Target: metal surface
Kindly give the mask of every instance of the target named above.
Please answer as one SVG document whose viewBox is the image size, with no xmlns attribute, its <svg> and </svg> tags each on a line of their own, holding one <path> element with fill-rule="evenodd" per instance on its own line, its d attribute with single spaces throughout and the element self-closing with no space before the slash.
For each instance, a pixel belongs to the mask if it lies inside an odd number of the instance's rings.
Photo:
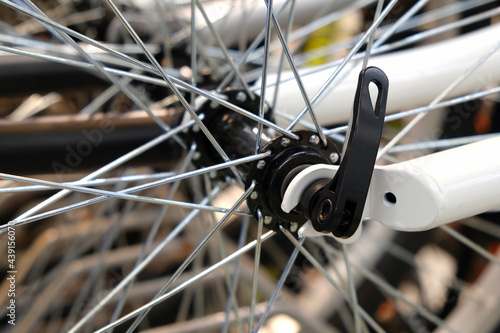
<svg viewBox="0 0 500 333">
<path fill-rule="evenodd" d="M 461 75 L 479 59 L 490 51 L 498 42 L 498 36 L 500 32 L 500 23 L 486 28 L 445 41 L 408 50 L 380 55 L 375 55 L 371 57 L 369 64 L 383 69 L 391 81 L 391 90 L 388 95 L 387 110 L 388 114 L 415 107 L 429 104 L 440 92 L 445 90 L 453 81 Z M 348 66 L 351 70 L 334 83 L 335 87 L 327 91 L 320 101 L 313 105 L 319 122 L 323 125 L 344 123 L 348 121 L 350 115 L 357 79 L 357 73 L 361 68 L 351 62 Z M 500 71 L 492 71 L 491 68 L 497 68 L 500 64 L 500 52 L 495 52 L 486 61 L 469 76 L 467 80 L 453 90 L 447 97 L 452 98 L 470 92 L 474 92 L 483 87 L 496 83 L 500 75 Z M 284 72 L 281 77 L 282 81 L 277 98 L 277 103 L 280 108 L 277 112 L 286 111 L 286 116 L 294 116 L 299 113 L 304 106 L 300 93 L 290 72 Z M 315 68 L 302 70 L 300 73 L 308 95 L 314 95 L 335 69 L 336 63 Z M 273 96 L 275 85 L 270 85 L 265 96 Z M 274 82 L 276 78 L 272 75 L 268 77 L 268 82 Z M 257 83 L 253 90 L 259 89 L 261 84 Z M 332 113 L 332 105 L 336 106 Z"/>
<path fill-rule="evenodd" d="M 315 164 L 331 164 L 329 155 L 340 152 L 340 148 L 335 145 L 332 141 L 329 141 L 327 147 L 323 147 L 319 141 L 311 140 L 311 137 L 317 137 L 316 132 L 306 131 L 295 132 L 301 138 L 298 140 L 290 140 L 281 136 L 273 139 L 269 144 L 262 148 L 263 152 L 271 152 L 269 156 L 253 163 L 248 173 L 246 180 L 247 187 L 255 182 L 255 191 L 256 195 L 248 200 L 248 206 L 253 215 L 257 217 L 257 210 L 261 211 L 264 217 L 264 223 L 266 227 L 276 230 L 280 224 L 286 228 L 290 228 L 290 222 L 296 222 L 302 225 L 306 220 L 305 216 L 299 212 L 291 211 L 286 212 L 281 209 L 283 195 L 289 183 L 301 170 Z"/>
<path fill-rule="evenodd" d="M 399 230 L 412 231 L 420 231 L 492 210 L 500 207 L 500 156 L 496 153 L 500 144 L 500 139 L 494 138 L 400 163 L 376 168 L 374 173 L 365 214 L 391 228 Z"/>
<path fill-rule="evenodd" d="M 255 151 L 256 142 L 258 130 L 258 122 L 248 118 L 225 107 L 211 101 L 205 101 L 198 110 L 199 114 L 204 114 L 203 122 L 231 160 L 253 155 Z M 189 137 L 194 139 L 197 144 L 197 148 L 200 153 L 200 158 L 194 161 L 196 166 L 200 168 L 217 164 L 222 163 L 223 159 L 219 156 L 211 143 L 196 126 L 190 130 Z M 259 114 L 259 103 L 260 99 L 253 99 L 243 90 L 228 90 L 219 96 L 229 102 L 254 114 Z M 262 131 L 260 139 L 263 145 L 269 142 L 271 138 L 267 130 Z M 238 166 L 238 170 L 244 178 L 249 168 L 248 164 Z M 229 170 L 221 170 L 218 175 L 227 175 L 232 176 Z M 264 117 L 269 120 L 269 111 Z M 269 110 L 267 103 L 265 108 Z"/>
<path fill-rule="evenodd" d="M 500 208 L 500 157 L 496 154 L 492 154 L 500 145 L 500 138 L 494 138 L 395 164 L 375 167 L 363 216 L 379 222 L 392 229 L 407 231 L 423 231 L 461 219 Z M 338 167 L 329 165 L 316 165 L 305 169 L 292 180 L 284 195 L 282 206 L 284 211 L 289 211 L 297 205 L 303 192 L 311 183 L 321 179 L 327 179 L 335 175 Z M 316 232 L 308 223 L 300 232 L 305 236 L 317 236 L 325 234 Z"/>
</svg>

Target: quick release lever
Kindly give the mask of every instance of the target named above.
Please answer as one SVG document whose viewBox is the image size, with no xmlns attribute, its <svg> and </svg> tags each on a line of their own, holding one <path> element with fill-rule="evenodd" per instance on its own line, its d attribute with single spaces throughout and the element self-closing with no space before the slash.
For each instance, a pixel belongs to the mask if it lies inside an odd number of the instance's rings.
<svg viewBox="0 0 500 333">
<path fill-rule="evenodd" d="M 368 67 L 360 72 L 354 103 L 353 112 L 341 161 L 339 168 L 333 179 L 319 181 L 310 185 L 303 193 L 300 203 L 300 210 L 310 219 L 315 230 L 321 232 L 331 232 L 337 237 L 350 237 L 358 228 L 361 221 L 381 137 L 384 121 L 388 91 L 388 79 L 384 72 L 376 67 Z M 374 84 L 378 91 L 376 101 L 373 106 L 369 89 L 370 83 Z"/>
</svg>

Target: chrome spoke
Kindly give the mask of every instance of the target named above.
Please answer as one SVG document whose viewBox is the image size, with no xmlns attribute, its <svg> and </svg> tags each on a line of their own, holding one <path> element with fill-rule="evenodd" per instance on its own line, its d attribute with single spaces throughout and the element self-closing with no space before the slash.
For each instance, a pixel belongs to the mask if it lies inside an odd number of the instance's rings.
<svg viewBox="0 0 500 333">
<path fill-rule="evenodd" d="M 425 141 L 417 143 L 405 144 L 398 145 L 391 148 L 388 152 L 390 154 L 419 150 L 436 149 L 451 148 L 484 140 L 500 136 L 500 134 L 496 133 L 490 133 L 492 134 L 475 135 L 467 137 L 454 138 L 450 139 L 442 139 L 430 141 Z"/>
<path fill-rule="evenodd" d="M 472 228 L 479 230 L 488 235 L 491 235 L 495 237 L 500 239 L 500 226 L 499 226 L 493 222 L 487 220 L 480 217 L 473 217 L 466 219 L 458 221 L 460 222 L 460 223 Z"/>
<path fill-rule="evenodd" d="M 207 14 L 199 0 L 194 0 L 208 27 L 216 41 L 223 53 L 225 58 L 242 85 L 245 90 L 249 95 L 251 99 L 254 99 L 254 96 L 248 85 L 244 79 L 239 69 L 234 62 L 222 40 L 220 36 L 213 26 Z"/>
<path fill-rule="evenodd" d="M 107 79 L 115 85 L 118 86 L 123 93 L 148 113 L 148 114 L 155 122 L 159 126 L 166 131 L 170 131 L 170 127 L 165 123 L 151 111 L 149 107 L 145 104 L 141 98 L 130 89 L 126 86 L 124 86 L 118 78 L 104 70 L 104 66 L 90 55 L 90 54 L 84 51 L 69 35 L 64 32 L 55 30 L 50 32 L 55 32 L 57 37 L 65 41 L 69 45 L 74 48 L 79 55 L 88 62 L 103 75 Z M 42 17 L 46 17 L 47 16 L 30 1 L 32 0 L 23 0 L 35 11 Z"/>
<path fill-rule="evenodd" d="M 352 301 L 352 310 L 354 314 L 354 318 L 355 330 L 356 333 L 360 333 L 362 328 L 361 318 L 358 310 L 360 307 L 357 298 L 353 275 L 352 274 L 351 266 L 349 258 L 347 246 L 344 244 L 342 244 L 342 253 L 346 268 L 347 274 L 348 287 L 351 301 Z"/>
<path fill-rule="evenodd" d="M 277 100 L 280 84 L 281 77 L 283 70 L 283 66 L 285 54 L 283 49 L 281 53 L 278 67 L 276 80 L 274 93 L 272 105 L 272 108 L 276 110 L 277 108 Z M 296 0 L 291 0 L 290 9 L 287 26 L 284 38 L 286 44 L 288 43 L 288 39 L 293 23 L 294 16 L 295 12 L 295 6 Z"/>
<path fill-rule="evenodd" d="M 318 122 L 315 115 L 311 102 L 306 93 L 305 88 L 302 82 L 301 77 L 294 63 L 290 50 L 284 37 L 278 22 L 275 15 L 273 14 L 271 8 L 272 21 L 274 25 L 276 30 L 285 55 L 292 71 L 296 82 L 298 86 L 307 109 L 321 141 L 324 147 L 328 146 L 327 145 L 327 141 L 322 128 Z M 263 100 L 265 99 L 264 95 L 265 89 L 267 86 L 265 81 L 263 79 L 262 83 L 261 98 Z M 289 125 L 288 130 L 294 127 Z M 267 1 L 272 2 L 269 0 L 264 0 Z M 267 64 L 267 61 L 264 62 Z"/>
<path fill-rule="evenodd" d="M 399 0 L 392 0 L 386 7 L 380 15 L 378 19 L 374 21 L 370 27 L 363 36 L 344 59 L 341 64 L 337 67 L 327 80 L 316 93 L 311 100 L 312 106 L 320 98 L 325 94 L 327 90 L 332 83 L 338 76 L 340 73 L 350 61 L 355 54 L 374 32 L 383 20 L 396 4 Z M 296 117 L 292 123 L 287 127 L 288 130 L 294 127 L 297 123 L 307 112 L 307 108 L 304 108 Z"/>
<path fill-rule="evenodd" d="M 60 184 L 67 185 L 75 185 L 77 186 L 88 187 L 114 184 L 122 182 L 126 182 L 127 183 L 137 181 L 147 180 L 170 177 L 175 175 L 175 173 L 170 171 L 168 172 L 163 172 L 151 174 L 147 174 L 129 175 L 117 177 L 107 178 L 100 178 L 86 181 L 64 182 Z M 49 190 L 53 189 L 51 187 L 39 185 L 35 185 L 31 186 L 22 186 L 8 187 L 0 188 L 0 194 L 7 193 L 13 193 L 28 192 Z"/>
<path fill-rule="evenodd" d="M 298 139 L 297 135 L 273 123 L 227 101 L 213 93 L 197 88 L 178 79 L 172 77 L 172 79 L 179 88 L 189 92 L 195 93 L 243 115 L 248 118 L 262 124 L 294 139 Z M 69 59 L 34 53 L 7 47 L 0 45 L 0 51 L 4 51 L 17 54 L 26 55 L 46 60 L 58 62 L 77 67 L 88 69 L 94 69 L 92 65 Z M 169 86 L 162 80 L 151 77 L 111 68 L 105 68 L 105 70 L 118 75 L 135 79 L 147 83 L 155 84 L 161 86 Z"/>
<path fill-rule="evenodd" d="M 134 192 L 146 188 L 142 185 L 124 190 L 119 191 L 99 190 L 101 189 L 88 188 L 71 185 L 64 185 L 59 183 L 41 180 L 32 179 L 30 178 L 0 173 L 0 177 L 6 179 L 21 182 L 43 185 L 53 188 L 76 192 L 98 195 L 97 199 L 100 201 L 111 198 L 120 199 L 162 205 L 175 205 L 183 207 L 200 208 L 199 206 L 174 200 L 170 200 L 144 196 L 128 194 L 128 192 Z M 149 185 L 145 187 L 152 187 Z"/>
<path fill-rule="evenodd" d="M 225 279 L 223 284 L 222 282 L 219 286 L 220 286 L 219 291 L 220 295 L 217 299 L 221 301 L 221 303 L 223 299 L 228 299 L 230 306 L 232 306 L 237 323 L 240 330 L 242 329 L 242 323 L 241 318 L 238 311 L 239 303 L 234 293 L 232 295 L 230 299 L 229 296 L 223 297 L 223 292 L 221 289 L 230 290 L 232 283 L 230 272 L 228 267 L 223 267 Z M 217 243 L 217 248 L 214 248 L 214 246 L 210 247 L 213 253 L 213 263 L 227 256 L 227 240 L 220 229 L 216 232 L 215 236 Z M 205 185 L 205 191 L 211 194 L 212 190 L 212 186 L 211 181 L 207 174 L 203 174 L 203 181 Z M 217 218 L 213 212 L 210 212 L 211 226 L 210 224 L 209 228 L 214 228 L 217 224 Z M 209 196 L 211 206 L 215 206 L 213 197 Z M 209 230 L 205 231 L 209 233 Z"/>
<path fill-rule="evenodd" d="M 375 34 L 372 34 L 369 38 L 366 44 L 366 48 L 363 60 L 362 67 L 362 68 L 366 68 L 368 66 L 368 62 L 370 58 L 373 43 L 374 43 L 375 38 Z M 382 11 L 383 1 L 379 0 L 377 4 L 374 16 L 374 20 L 376 21 L 380 15 L 381 11 Z"/>
<path fill-rule="evenodd" d="M 302 244 L 298 242 L 290 232 L 282 228 L 282 231 L 287 237 L 296 247 L 309 261 L 315 268 L 319 270 L 322 274 L 351 306 L 353 306 L 352 302 L 349 296 L 345 290 L 328 274 L 325 269 L 311 254 Z M 358 307 L 357 311 L 363 318 L 375 331 L 380 332 L 385 332 L 376 321 L 362 308 Z M 332 251 L 334 254 L 333 249 L 328 248 L 324 248 L 325 251 Z"/>
<path fill-rule="evenodd" d="M 500 87 L 496 87 L 486 90 L 477 92 L 463 96 L 448 100 L 436 103 L 435 104 L 421 107 L 406 111 L 403 111 L 386 116 L 384 121 L 388 122 L 423 113 L 451 106 L 486 97 L 486 96 L 495 94 L 500 92 Z M 340 126 L 333 129 L 326 130 L 325 134 L 329 136 L 347 131 L 347 126 Z M 396 148 L 394 146 L 391 150 Z"/>
<path fill-rule="evenodd" d="M 264 219 L 261 212 L 257 210 L 258 218 L 257 241 L 255 250 L 254 265 L 253 277 L 252 281 L 251 300 L 250 308 L 249 327 L 249 332 L 251 333 L 253 329 L 254 325 L 255 313 L 255 309 L 257 301 L 258 277 L 261 253 L 261 243 L 260 238 L 261 240 L 263 226 L 264 222 Z"/>
<path fill-rule="evenodd" d="M 261 94 L 259 102 L 259 117 L 264 118 L 265 109 L 267 106 L 265 100 L 266 87 L 268 66 L 269 56 L 269 44 L 271 36 L 271 18 L 272 12 L 273 0 L 266 1 L 267 8 L 266 19 L 266 25 L 265 29 L 266 33 L 264 39 L 264 57 L 261 76 L 262 84 L 260 94 Z M 256 140 L 255 153 L 259 151 L 261 147 L 261 141 L 263 125 L 259 122 Z"/>
<path fill-rule="evenodd" d="M 153 224 L 144 243 L 142 251 L 136 261 L 133 268 L 134 269 L 139 266 L 144 259 L 148 250 L 153 242 L 156 235 L 160 227 L 164 217 L 165 217 L 170 206 L 163 206 L 161 210 Z M 125 304 L 126 298 L 131 286 L 135 282 L 132 279 L 125 287 L 120 299 L 117 304 L 114 311 L 110 321 L 111 322 L 115 321 L 119 316 Z M 193 144 L 179 169 L 181 173 L 185 172 L 191 162 L 194 155 L 197 146 Z M 180 179 L 172 184 L 172 188 L 170 190 L 166 199 L 168 200 L 172 200 L 179 187 L 181 183 Z"/>
<path fill-rule="evenodd" d="M 223 164 L 196 170 L 150 183 L 144 185 L 140 185 L 124 190 L 119 193 L 109 193 L 109 191 L 105 191 L 93 189 L 70 185 L 65 185 L 58 183 L 36 180 L 29 181 L 34 182 L 55 188 L 65 188 L 63 195 L 69 194 L 69 189 L 79 192 L 99 194 L 105 193 L 105 196 L 101 196 L 96 198 L 83 201 L 75 204 L 69 205 L 62 209 L 58 209 L 33 216 L 31 216 L 51 203 L 51 200 L 59 199 L 57 194 L 43 202 L 43 206 L 40 204 L 14 220 L 12 226 L 17 226 L 29 223 L 52 216 L 56 215 L 69 210 L 86 206 L 102 201 L 107 200 L 109 195 L 116 197 L 135 199 L 153 203 L 172 205 L 195 209 L 200 209 L 217 212 L 227 212 L 227 209 L 215 207 L 207 206 L 200 207 L 199 205 L 186 202 L 170 201 L 164 199 L 150 198 L 131 195 L 127 193 L 143 190 L 179 180 L 188 178 L 202 174 L 226 168 L 227 162 Z M 232 161 L 230 165 L 235 165 L 249 162 L 267 156 L 267 152 L 260 154 Z M 24 177 L 5 175 L 5 178 L 9 178 L 24 179 L 21 181 L 27 181 Z M 0 226 L 0 232 L 4 232 L 8 226 Z M 241 212 L 236 213 L 241 215 Z"/>
<path fill-rule="evenodd" d="M 190 57 L 191 65 L 191 85 L 196 88 L 197 82 L 196 78 L 197 76 L 198 70 L 197 53 L 198 55 L 197 45 L 198 39 L 197 41 L 196 24 L 196 0 L 191 0 L 191 20 L 190 24 L 191 32 L 191 59 Z M 191 101 L 191 105 L 194 105 L 195 98 L 196 94 L 192 94 Z"/>
<path fill-rule="evenodd" d="M 460 242 L 467 246 L 473 250 L 477 253 L 496 265 L 500 265 L 500 259 L 496 257 L 489 252 L 478 244 L 473 241 L 450 227 L 446 225 L 443 225 L 439 227 L 448 234 Z"/>
<path fill-rule="evenodd" d="M 427 309 L 419 305 L 414 303 L 403 296 L 397 289 L 392 286 L 382 278 L 371 271 L 361 266 L 351 262 L 352 267 L 359 271 L 359 272 L 376 286 L 392 297 L 406 304 L 415 310 L 428 320 L 439 327 L 447 328 L 451 332 L 457 332 L 452 329 L 440 318 L 431 312 Z M 330 252 L 337 256 L 340 257 L 343 255 L 339 251 L 330 247 L 325 250 L 332 251 Z M 360 313 L 364 318 L 368 322 L 367 318 L 363 315 L 364 311 L 361 307 L 360 309 Z"/>
<path fill-rule="evenodd" d="M 161 251 L 166 246 L 196 217 L 200 212 L 200 210 L 194 210 L 187 215 L 169 234 L 166 238 L 149 253 L 132 271 L 97 304 L 77 323 L 68 332 L 75 332 L 81 328 L 86 323 L 106 304 L 116 295 L 128 285 Z M 208 203 L 208 198 L 204 198 L 199 204 L 203 205 Z"/>
<path fill-rule="evenodd" d="M 386 52 L 406 46 L 427 39 L 431 37 L 451 31 L 465 26 L 471 24 L 478 22 L 485 19 L 491 18 L 499 14 L 500 10 L 497 8 L 478 14 L 456 21 L 433 28 L 413 35 L 405 38 L 401 40 L 378 47 L 377 53 Z"/>
<path fill-rule="evenodd" d="M 374 0 L 360 0 L 351 3 L 339 11 L 335 11 L 329 14 L 317 19 L 312 22 L 301 27 L 291 33 L 290 36 L 289 41 L 292 42 L 308 36 L 309 35 L 323 27 L 337 21 L 348 13 L 353 12 L 361 9 L 376 1 Z M 280 42 L 276 41 L 271 47 L 271 51 L 280 48 Z M 257 49 L 256 53 L 260 51 Z"/>
<path fill-rule="evenodd" d="M 21 12 L 49 26 L 55 30 L 73 37 L 98 48 L 120 59 L 129 64 L 134 68 L 139 68 L 153 73 L 157 73 L 153 67 L 114 49 L 96 41 L 88 37 L 51 20 L 47 17 L 26 9 L 12 2 L 4 0 L 0 0 L 0 3 L 16 11 Z M 40 48 L 42 49 L 49 48 L 53 51 L 61 52 L 59 48 L 55 49 L 51 44 L 46 43 L 40 44 L 42 42 L 36 41 L 35 48 Z M 16 38 L 7 42 L 11 43 L 18 43 L 26 39 L 19 40 Z M 28 40 L 28 44 L 34 41 Z M 44 47 L 40 45 L 47 45 Z M 3 41 L 7 41 L 4 38 Z"/>
<path fill-rule="evenodd" d="M 230 319 L 232 312 L 231 313 L 232 300 L 235 295 L 237 287 L 238 287 L 240 271 L 241 257 L 240 257 L 235 260 L 235 264 L 233 269 L 231 281 L 229 291 L 229 296 L 226 304 L 225 313 L 225 320 L 222 327 L 221 332 L 226 333 L 228 332 Z M 248 231 L 250 223 L 250 217 L 244 217 L 243 219 L 239 237 L 237 246 L 237 250 L 239 250 L 243 247 L 248 234 Z M 257 238 L 257 242 L 261 242 L 261 237 Z M 238 330 L 243 331 L 241 327 L 241 330 L 239 325 Z M 234 315 L 236 318 L 236 311 Z"/>
<path fill-rule="evenodd" d="M 112 0 L 105 0 L 113 12 L 120 20 L 134 40 L 141 48 L 149 60 L 158 71 L 161 76 L 172 90 L 186 110 L 202 131 L 224 161 L 229 162 L 230 160 L 228 156 L 200 118 L 191 107 L 172 80 L 170 76 L 163 69 L 156 59 L 148 49 L 142 40 L 135 31 Z M 237 170 L 231 166 L 230 168 L 235 177 L 243 184 L 241 177 Z"/>
<path fill-rule="evenodd" d="M 83 181 L 91 180 L 117 167 L 157 145 L 175 135 L 179 132 L 193 125 L 193 123 L 188 123 L 160 136 L 120 157 L 86 176 L 81 179 Z M 70 193 L 68 190 L 62 190 L 44 201 L 20 215 L 15 219 L 13 221 L 15 225 L 19 225 L 29 223 L 30 217 L 46 207 L 58 201 L 66 196 Z M 4 232 L 5 228 L 0 226 L 0 233 Z M 79 204 L 74 207 L 80 207 L 85 206 L 85 204 Z M 40 214 L 41 218 L 44 218 L 44 214 Z M 53 211 L 57 213 L 58 209 Z"/>
<path fill-rule="evenodd" d="M 222 266 L 241 256 L 256 246 L 256 240 L 255 240 L 222 260 L 216 265 L 214 265 L 190 279 L 179 286 L 173 289 L 169 292 L 161 296 L 137 309 L 122 317 L 118 320 L 100 329 L 95 331 L 95 333 L 100 333 L 105 332 L 111 328 L 116 326 L 130 319 L 135 317 L 145 311 L 147 311 L 151 308 L 183 290 L 194 284 L 199 280 L 205 277 Z M 270 238 L 275 234 L 272 230 L 263 235 L 262 242 Z M 71 333 L 75 331 L 70 331 Z"/>
<path fill-rule="evenodd" d="M 188 179 L 197 176 L 210 173 L 228 168 L 230 166 L 235 166 L 247 163 L 267 157 L 270 153 L 266 152 L 234 160 L 228 163 L 222 163 L 207 167 L 172 175 L 172 172 L 165 173 L 146 176 L 141 175 L 117 178 L 113 178 L 108 180 L 83 180 L 74 182 L 60 183 L 0 173 L 1 178 L 36 184 L 34 187 L 28 187 L 28 189 L 41 190 L 64 189 L 72 190 L 76 192 L 80 192 L 93 194 L 119 197 L 121 195 L 110 191 L 95 189 L 85 186 L 103 185 L 120 181 L 128 182 L 131 180 L 143 180 L 161 178 L 160 180 L 126 189 L 121 192 L 126 193 L 147 189 L 181 180 Z M 14 187 L 12 191 L 8 188 L 0 189 L 0 193 L 7 193 L 22 192 L 26 190 L 24 187 L 18 188 Z M 124 194 L 124 199 L 128 196 Z M 133 196 L 128 197 L 133 199 Z"/>
<path fill-rule="evenodd" d="M 299 248 L 296 246 L 289 258 L 286 266 L 278 282 L 277 283 L 272 295 L 267 304 L 265 309 L 260 318 L 255 328 L 249 326 L 249 330 L 253 330 L 252 332 L 256 333 L 260 330 L 270 311 L 272 306 L 274 303 L 278 294 L 283 286 L 291 270 L 299 252 Z M 300 238 L 297 244 L 303 244 L 305 238 Z"/>
<path fill-rule="evenodd" d="M 493 48 L 490 49 L 489 52 L 482 57 L 456 79 L 443 91 L 429 104 L 432 105 L 436 104 L 440 102 L 447 96 L 461 83 L 470 75 L 489 58 L 489 57 L 500 49 L 500 43 L 496 43 Z M 397 134 L 382 148 L 380 150 L 377 156 L 377 160 L 378 159 L 385 155 L 399 140 L 408 134 L 409 131 L 413 128 L 424 118 L 427 113 L 420 113 L 413 119 Z"/>
<path fill-rule="evenodd" d="M 176 271 L 167 283 L 159 291 L 156 295 L 154 299 L 161 299 L 163 295 L 168 289 L 177 279 L 197 256 L 207 243 L 212 237 L 228 220 L 232 216 L 236 210 L 246 199 L 252 193 L 255 186 L 253 183 L 245 192 L 233 205 L 225 214 L 223 218 L 217 223 L 207 235 L 199 244 L 195 250 L 188 256 L 181 266 L 178 267 Z M 147 314 L 150 310 L 148 309 L 141 312 L 129 328 L 128 331 L 131 332 L 137 327 Z M 150 301 L 154 303 L 154 300 Z M 220 261 L 223 262 L 224 260 Z"/>
<path fill-rule="evenodd" d="M 252 53 L 262 41 L 265 37 L 267 29 L 263 28 L 258 35 L 253 41 L 241 58 L 237 65 L 238 69 L 242 67 L 246 62 L 247 64 L 248 59 Z M 230 71 L 218 86 L 216 91 L 220 91 L 226 87 L 231 81 L 235 75 L 233 71 Z M 280 13 L 286 7 L 291 0 L 287 0 L 283 6 L 277 10 L 277 15 L 281 14 Z"/>
</svg>

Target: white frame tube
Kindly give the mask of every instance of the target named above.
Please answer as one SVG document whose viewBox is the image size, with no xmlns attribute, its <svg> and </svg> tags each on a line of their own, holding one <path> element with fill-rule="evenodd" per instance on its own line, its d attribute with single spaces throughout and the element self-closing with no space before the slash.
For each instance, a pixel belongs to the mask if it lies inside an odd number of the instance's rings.
<svg viewBox="0 0 500 333">
<path fill-rule="evenodd" d="M 441 42 L 408 50 L 381 55 L 372 57 L 367 65 L 380 67 L 389 78 L 389 89 L 387 107 L 387 113 L 393 113 L 399 111 L 427 105 L 500 42 L 500 23 L 477 31 Z M 334 124 L 347 122 L 351 114 L 358 77 L 361 67 L 361 62 L 357 62 L 356 66 L 348 65 L 345 71 L 352 69 L 347 75 L 340 74 L 341 83 L 328 92 L 320 102 L 313 106 L 318 121 L 324 125 Z M 496 84 L 500 79 L 500 52 L 496 51 L 462 83 L 451 92 L 446 98 L 450 98 L 473 92 L 479 91 L 491 84 Z M 278 106 L 277 112 L 293 118 L 306 106 L 291 72 L 283 72 L 277 100 Z M 323 84 L 334 71 L 336 67 L 324 66 L 320 68 L 309 68 L 301 71 L 301 77 L 309 98 L 313 97 Z M 269 75 L 267 81 L 270 86 L 266 90 L 266 99 L 271 103 L 274 95 L 276 75 Z M 259 92 L 259 82 L 253 89 Z"/>
<path fill-rule="evenodd" d="M 430 229 L 441 225 L 499 208 L 500 200 L 500 137 L 497 137 L 403 162 L 387 166 L 377 167 L 374 171 L 368 200 L 365 211 L 366 215 L 393 229 L 409 231 L 417 231 Z M 385 198 L 388 191 L 394 195 L 396 202 L 392 203 Z"/>
</svg>

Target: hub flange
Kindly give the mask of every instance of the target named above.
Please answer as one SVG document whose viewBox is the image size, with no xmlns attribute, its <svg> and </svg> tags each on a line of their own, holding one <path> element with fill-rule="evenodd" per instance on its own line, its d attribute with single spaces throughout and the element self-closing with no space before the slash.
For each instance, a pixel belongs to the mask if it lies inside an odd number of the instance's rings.
<svg viewBox="0 0 500 333">
<path fill-rule="evenodd" d="M 309 131 L 293 132 L 301 138 L 297 140 L 291 139 L 283 135 L 275 138 L 262 148 L 262 152 L 270 152 L 269 156 L 251 164 L 246 180 L 247 189 L 254 182 L 255 188 L 247 202 L 250 210 L 255 218 L 259 218 L 258 210 L 263 217 L 265 226 L 276 231 L 281 225 L 294 233 L 307 220 L 303 213 L 292 211 L 287 213 L 280 209 L 284 193 L 291 180 L 302 170 L 313 164 L 339 164 L 341 147 L 329 139 L 327 146 L 323 147 L 316 133 Z"/>
</svg>

